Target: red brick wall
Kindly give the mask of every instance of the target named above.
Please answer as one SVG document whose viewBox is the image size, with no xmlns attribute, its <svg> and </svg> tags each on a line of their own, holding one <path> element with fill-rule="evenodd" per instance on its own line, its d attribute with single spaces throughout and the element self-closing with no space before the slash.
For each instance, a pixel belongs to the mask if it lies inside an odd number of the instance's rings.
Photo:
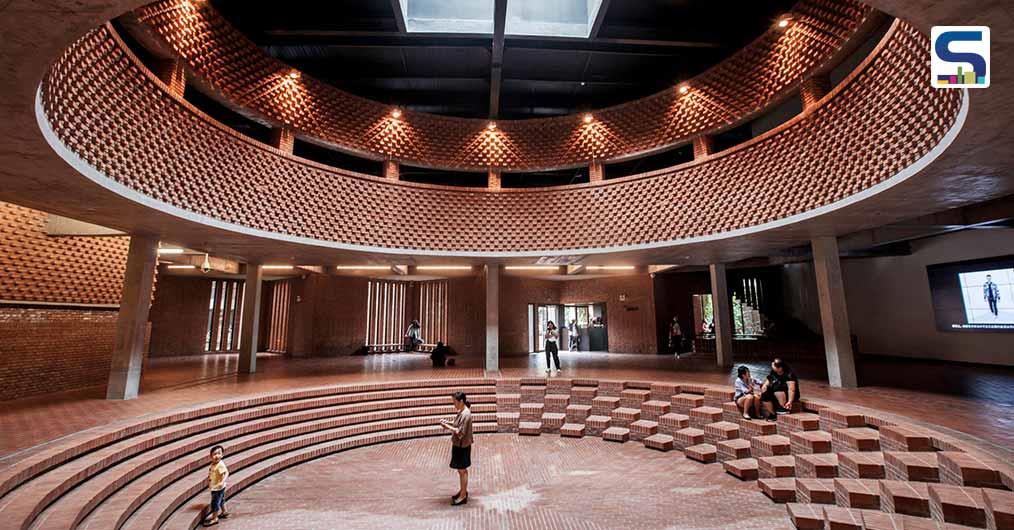
<svg viewBox="0 0 1014 530">
<path fill-rule="evenodd" d="M 348 355 L 363 345 L 366 327 L 366 278 L 320 275 L 312 274 L 303 279 L 293 280 L 290 328 L 289 354 L 296 357 Z"/>
<path fill-rule="evenodd" d="M 648 274 L 568 281 L 560 282 L 561 294 L 560 303 L 606 303 L 608 346 L 610 352 L 631 353 L 658 353 L 658 348 L 655 313 L 655 299 L 652 279 Z M 621 295 L 625 296 L 624 301 L 619 300 Z"/>
<path fill-rule="evenodd" d="M 73 310 L 20 307 L 0 307 L 0 401 L 57 391 L 105 384 L 108 376 L 111 353 L 114 347 L 117 312 L 113 310 Z"/>
<path fill-rule="evenodd" d="M 472 277 L 452 278 L 448 280 L 448 310 L 447 343 L 458 355 L 469 356 L 483 356 L 485 351 L 485 291 L 483 277 L 478 275 Z"/>
<path fill-rule="evenodd" d="M 150 356 L 176 356 L 204 354 L 204 346 L 207 330 L 211 283 L 211 279 L 163 275 L 158 282 L 150 314 L 151 330 Z"/>
</svg>

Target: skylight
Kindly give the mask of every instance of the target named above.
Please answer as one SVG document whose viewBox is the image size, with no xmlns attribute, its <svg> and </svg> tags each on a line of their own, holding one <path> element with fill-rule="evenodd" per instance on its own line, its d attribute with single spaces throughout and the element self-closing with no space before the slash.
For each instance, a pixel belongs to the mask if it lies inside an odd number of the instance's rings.
<svg viewBox="0 0 1014 530">
<path fill-rule="evenodd" d="M 588 38 L 603 0 L 507 0 L 506 34 L 513 35 Z M 399 0 L 408 32 L 427 33 L 493 34 L 494 0 Z"/>
</svg>

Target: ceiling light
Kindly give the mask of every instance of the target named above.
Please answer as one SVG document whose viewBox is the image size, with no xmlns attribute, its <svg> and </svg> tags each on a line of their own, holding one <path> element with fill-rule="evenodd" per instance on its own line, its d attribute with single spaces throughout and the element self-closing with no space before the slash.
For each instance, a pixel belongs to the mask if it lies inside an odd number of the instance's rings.
<svg viewBox="0 0 1014 530">
<path fill-rule="evenodd" d="M 394 108 L 391 112 L 391 116 L 396 119 L 400 118 L 402 115 L 402 110 L 398 108 Z"/>
<path fill-rule="evenodd" d="M 580 86 L 585 86 L 586 84 L 586 82 L 582 81 L 580 82 Z"/>
<path fill-rule="evenodd" d="M 689 89 L 689 87 L 685 84 L 679 86 L 678 91 L 680 94 L 684 94 L 688 93 Z"/>
<path fill-rule="evenodd" d="M 191 265 L 167 265 L 166 269 L 195 269 L 196 267 L 197 266 Z"/>
<path fill-rule="evenodd" d="M 519 270 L 542 271 L 552 271 L 559 270 L 559 266 L 530 265 L 525 265 L 521 266 L 505 266 L 504 269 L 507 270 Z"/>
<path fill-rule="evenodd" d="M 340 265 L 335 267 L 337 271 L 338 270 L 387 270 L 391 269 L 391 266 L 383 265 L 370 265 L 358 266 L 352 265 L 350 266 Z"/>
<path fill-rule="evenodd" d="M 298 79 L 302 76 L 300 72 L 296 70 L 292 70 L 288 75 L 288 79 L 294 80 Z"/>
<path fill-rule="evenodd" d="M 783 16 L 777 23 L 777 27 L 780 28 L 785 28 L 789 25 L 790 21 L 790 17 L 788 16 Z"/>
<path fill-rule="evenodd" d="M 600 266 L 590 265 L 585 267 L 588 270 L 634 270 L 636 266 Z"/>
<path fill-rule="evenodd" d="M 264 270 L 289 270 L 293 269 L 293 265 L 263 265 L 262 268 Z"/>
<path fill-rule="evenodd" d="M 590 113 L 586 113 L 583 117 L 583 119 L 584 123 L 588 124 L 592 123 L 592 122 L 594 118 L 592 114 Z"/>
<path fill-rule="evenodd" d="M 492 131 L 496 129 L 497 127 L 496 123 L 494 122 L 489 122 L 487 126 L 488 131 Z"/>
<path fill-rule="evenodd" d="M 433 265 L 429 266 L 417 266 L 415 270 L 471 270 L 473 266 L 465 265 Z"/>
<path fill-rule="evenodd" d="M 184 249 L 180 248 L 158 248 L 158 255 L 176 255 L 184 253 Z"/>
</svg>

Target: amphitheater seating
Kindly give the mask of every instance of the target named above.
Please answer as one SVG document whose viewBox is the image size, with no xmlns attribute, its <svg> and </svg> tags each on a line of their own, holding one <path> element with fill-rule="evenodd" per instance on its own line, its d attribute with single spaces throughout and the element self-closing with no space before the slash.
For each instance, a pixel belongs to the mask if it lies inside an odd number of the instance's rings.
<svg viewBox="0 0 1014 530">
<path fill-rule="evenodd" d="M 476 433 L 505 432 L 534 436 L 599 437 L 612 443 L 637 443 L 660 452 L 682 451 L 684 456 L 708 466 L 717 461 L 730 476 L 757 483 L 761 493 L 786 506 L 789 518 L 797 528 L 969 528 L 1014 529 L 1014 474 L 1010 467 L 945 434 L 909 425 L 899 425 L 874 415 L 803 400 L 801 413 L 779 417 L 776 423 L 744 419 L 731 408 L 727 389 L 690 384 L 555 378 L 458 378 L 335 386 L 256 396 L 202 405 L 162 415 L 117 423 L 74 435 L 35 449 L 0 473 L 0 513 L 7 527 L 20 529 L 78 528 L 119 530 L 195 528 L 204 515 L 207 451 L 215 443 L 225 446 L 231 471 L 231 496 L 273 473 L 312 459 L 361 446 L 417 437 L 446 435 L 437 422 L 454 414 L 447 396 L 460 389 L 471 395 Z"/>
</svg>

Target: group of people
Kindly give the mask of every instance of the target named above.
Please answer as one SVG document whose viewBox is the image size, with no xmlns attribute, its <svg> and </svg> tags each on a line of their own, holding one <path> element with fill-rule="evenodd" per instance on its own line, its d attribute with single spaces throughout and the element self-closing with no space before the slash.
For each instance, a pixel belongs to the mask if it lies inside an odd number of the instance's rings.
<svg viewBox="0 0 1014 530">
<path fill-rule="evenodd" d="M 763 383 L 752 376 L 747 366 L 740 366 L 737 370 L 737 376 L 734 383 L 735 387 L 734 401 L 745 419 L 766 419 L 770 421 L 775 421 L 777 415 L 789 413 L 800 398 L 800 387 L 798 378 L 786 362 L 776 357 L 771 364 L 771 370 Z"/>
</svg>

